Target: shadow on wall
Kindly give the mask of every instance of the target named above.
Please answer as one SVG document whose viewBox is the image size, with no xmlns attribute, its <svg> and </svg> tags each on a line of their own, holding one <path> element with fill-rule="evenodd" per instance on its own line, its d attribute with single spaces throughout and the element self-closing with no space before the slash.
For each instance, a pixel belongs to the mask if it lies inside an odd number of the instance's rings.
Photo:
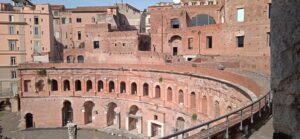
<svg viewBox="0 0 300 139">
<path fill-rule="evenodd" d="M 139 38 L 139 43 L 138 50 L 141 51 L 151 51 L 151 44 L 150 46 L 151 42 L 151 37 L 148 35 L 140 35 Z"/>
</svg>

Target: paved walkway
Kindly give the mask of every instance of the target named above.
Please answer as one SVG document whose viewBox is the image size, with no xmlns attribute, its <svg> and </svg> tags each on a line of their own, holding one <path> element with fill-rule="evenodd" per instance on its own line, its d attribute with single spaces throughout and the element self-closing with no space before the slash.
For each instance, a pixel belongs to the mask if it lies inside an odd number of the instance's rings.
<svg viewBox="0 0 300 139">
<path fill-rule="evenodd" d="M 10 139 L 68 139 L 68 134 L 67 129 L 36 129 L 21 131 L 18 129 L 19 119 L 20 119 L 18 113 L 4 112 L 0 112 L 0 133 L 3 137 L 7 137 Z M 79 130 L 78 133 L 77 139 L 129 139 L 130 135 L 126 137 L 118 136 L 117 135 L 113 136 L 104 132 L 102 132 L 94 130 Z M 140 137 L 134 137 L 131 135 L 131 139 L 137 139 Z"/>
<path fill-rule="evenodd" d="M 252 134 L 249 139 L 272 139 L 273 135 L 273 118 L 271 119 L 257 131 Z"/>
</svg>

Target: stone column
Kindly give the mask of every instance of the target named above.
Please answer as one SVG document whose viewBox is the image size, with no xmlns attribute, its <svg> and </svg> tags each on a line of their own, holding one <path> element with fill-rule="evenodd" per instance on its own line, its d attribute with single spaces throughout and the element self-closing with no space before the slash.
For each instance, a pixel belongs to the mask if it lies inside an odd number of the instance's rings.
<svg viewBox="0 0 300 139">
<path fill-rule="evenodd" d="M 77 139 L 77 125 L 73 123 L 68 123 L 67 125 L 68 129 L 69 139 Z"/>
<path fill-rule="evenodd" d="M 118 107 L 114 109 L 115 114 L 115 118 L 114 123 L 116 129 L 120 129 L 120 108 Z"/>
<path fill-rule="evenodd" d="M 273 99 L 274 133 L 273 139 L 287 139 L 291 138 L 300 139 L 300 119 L 299 115 L 300 97 L 300 33 L 300 2 L 297 0 L 274 0 L 272 4 L 271 23 L 271 45 L 272 65 L 271 86 L 273 94 Z"/>
</svg>

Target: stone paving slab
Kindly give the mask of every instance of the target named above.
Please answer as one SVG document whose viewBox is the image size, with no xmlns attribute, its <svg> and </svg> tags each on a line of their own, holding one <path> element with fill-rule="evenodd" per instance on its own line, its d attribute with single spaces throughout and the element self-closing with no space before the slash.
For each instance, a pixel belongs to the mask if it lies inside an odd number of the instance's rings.
<svg viewBox="0 0 300 139">
<path fill-rule="evenodd" d="M 257 131 L 256 131 L 248 138 L 251 139 L 272 139 L 273 137 L 273 131 L 274 133 L 273 126 L 273 118 L 270 119 L 270 120 Z"/>
</svg>

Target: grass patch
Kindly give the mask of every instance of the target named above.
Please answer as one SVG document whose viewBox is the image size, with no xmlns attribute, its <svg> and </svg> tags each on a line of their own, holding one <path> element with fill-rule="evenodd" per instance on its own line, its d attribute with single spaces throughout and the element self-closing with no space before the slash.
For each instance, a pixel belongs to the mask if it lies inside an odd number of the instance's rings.
<svg viewBox="0 0 300 139">
<path fill-rule="evenodd" d="M 0 112 L 0 118 L 4 116 L 5 114 L 5 112 L 1 111 Z"/>
</svg>

